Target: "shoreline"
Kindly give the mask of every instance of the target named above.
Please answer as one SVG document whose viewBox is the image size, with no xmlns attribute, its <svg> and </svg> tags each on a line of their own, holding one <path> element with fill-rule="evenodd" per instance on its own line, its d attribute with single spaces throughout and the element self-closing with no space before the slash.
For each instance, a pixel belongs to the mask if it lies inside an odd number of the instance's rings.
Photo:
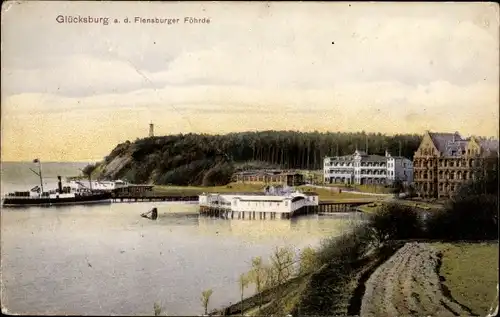
<svg viewBox="0 0 500 317">
<path fill-rule="evenodd" d="M 376 316 L 421 314 L 430 315 L 434 313 L 483 315 L 491 308 L 485 304 L 493 301 L 496 294 L 498 262 L 498 240 L 482 239 L 482 235 L 473 235 L 466 241 L 463 235 L 442 236 L 440 229 L 444 219 L 455 219 L 455 213 L 465 212 L 454 206 L 431 214 L 430 218 L 420 216 L 424 209 L 410 203 L 386 202 L 373 210 L 369 221 L 354 227 L 340 237 L 327 240 L 316 250 L 314 256 L 319 262 L 310 275 L 292 287 L 287 283 L 279 285 L 280 290 L 274 297 L 267 295 L 265 301 L 256 302 L 262 293 L 256 293 L 240 302 L 213 312 L 211 315 L 225 313 L 232 315 L 275 315 L 280 312 L 293 315 L 365 315 Z M 478 269 L 477 261 L 490 264 L 486 268 Z"/>
<path fill-rule="evenodd" d="M 213 316 L 227 315 L 232 316 L 250 316 L 267 315 L 280 308 L 279 304 L 280 300 L 271 299 L 273 293 L 280 291 L 285 300 L 286 305 L 295 302 L 294 307 L 291 312 L 286 312 L 296 316 L 298 311 L 296 299 L 307 306 L 307 302 L 314 302 L 314 299 L 306 299 L 321 291 L 323 284 L 333 283 L 337 285 L 342 285 L 342 289 L 333 293 L 336 310 L 336 314 L 358 316 L 362 313 L 362 308 L 366 310 L 367 300 L 371 301 L 372 297 L 365 298 L 369 288 L 379 285 L 380 281 L 374 283 L 374 277 L 392 283 L 392 276 L 380 277 L 374 273 L 385 270 L 392 265 L 392 261 L 406 252 L 405 249 L 415 249 L 414 245 L 421 245 L 438 256 L 439 261 L 426 263 L 432 266 L 432 272 L 439 281 L 436 290 L 441 298 L 452 303 L 467 312 L 475 312 L 469 315 L 476 316 L 481 315 L 476 309 L 471 308 L 471 304 L 457 289 L 450 290 L 450 284 L 455 288 L 454 281 L 450 281 L 444 278 L 450 276 L 449 268 L 443 269 L 444 265 L 451 266 L 449 256 L 442 253 L 448 249 L 456 249 L 481 247 L 486 248 L 498 248 L 498 241 L 494 240 L 479 242 L 458 242 L 447 243 L 432 241 L 393 241 L 384 248 L 373 250 L 350 265 L 346 263 L 335 263 L 325 264 L 314 272 L 292 278 L 283 284 L 260 292 L 256 292 L 240 301 L 218 309 L 213 309 L 208 315 Z M 352 270 L 347 274 L 343 274 L 334 267 L 339 264 L 343 266 L 349 266 Z M 404 275 L 407 269 L 405 266 L 399 273 Z M 298 294 L 290 296 L 296 289 L 300 289 Z M 425 296 L 425 292 L 420 294 L 417 289 L 417 296 Z M 264 299 L 259 309 L 259 301 L 262 297 Z M 423 278 L 417 273 L 413 278 Z M 413 256 L 417 256 L 418 252 L 412 251 Z M 397 292 L 398 296 L 404 296 L 404 293 Z M 382 300 L 375 295 L 376 300 Z M 243 314 L 240 310 L 243 304 Z M 455 297 L 460 297 L 461 302 Z M 477 307 L 478 303 L 473 304 Z"/>
</svg>

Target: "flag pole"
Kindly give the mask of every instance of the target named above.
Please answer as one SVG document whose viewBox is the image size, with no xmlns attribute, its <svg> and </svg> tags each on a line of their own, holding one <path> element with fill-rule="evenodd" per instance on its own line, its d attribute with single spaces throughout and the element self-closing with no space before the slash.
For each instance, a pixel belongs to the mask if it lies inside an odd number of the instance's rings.
<svg viewBox="0 0 500 317">
<path fill-rule="evenodd" d="M 41 163 L 40 159 L 35 159 L 34 158 L 33 163 L 38 163 L 39 172 L 37 173 L 30 168 L 30 170 L 34 173 L 39 176 L 40 180 L 40 183 L 41 195 L 43 195 L 43 183 L 42 170 Z"/>
<path fill-rule="evenodd" d="M 42 196 L 44 191 L 43 186 L 43 182 L 42 171 L 41 162 L 38 158 L 39 169 L 39 173 L 41 186 L 41 194 Z"/>
</svg>

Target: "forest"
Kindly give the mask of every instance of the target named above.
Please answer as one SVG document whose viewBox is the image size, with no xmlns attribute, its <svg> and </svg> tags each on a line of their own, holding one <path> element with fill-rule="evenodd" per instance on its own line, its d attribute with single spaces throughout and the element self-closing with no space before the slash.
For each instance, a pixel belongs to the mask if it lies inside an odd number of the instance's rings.
<svg viewBox="0 0 500 317">
<path fill-rule="evenodd" d="M 318 170 L 322 169 L 324 156 L 339 156 L 351 154 L 357 149 L 373 154 L 383 155 L 387 149 L 392 155 L 400 155 L 412 159 L 414 153 L 420 144 L 421 136 L 413 134 L 384 135 L 379 133 L 369 133 L 361 132 L 353 133 L 331 132 L 260 131 L 254 132 L 231 133 L 223 135 L 193 134 L 184 134 L 160 136 L 138 139 L 134 142 L 127 141 L 116 146 L 100 165 L 100 177 L 106 177 L 106 166 L 116 158 L 129 155 L 131 158 L 130 163 L 123 167 L 118 173 L 114 173 L 114 178 L 126 178 L 129 182 L 181 185 L 198 185 L 211 186 L 228 184 L 234 171 L 240 170 L 250 162 L 255 166 L 289 169 L 301 169 Z M 89 166 L 86 170 L 90 171 L 97 166 Z"/>
</svg>

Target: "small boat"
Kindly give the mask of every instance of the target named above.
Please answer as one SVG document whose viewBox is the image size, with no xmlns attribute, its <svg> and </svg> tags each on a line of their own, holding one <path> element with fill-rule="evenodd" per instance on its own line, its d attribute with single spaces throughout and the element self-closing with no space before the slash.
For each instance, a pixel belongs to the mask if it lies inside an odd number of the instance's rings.
<svg viewBox="0 0 500 317">
<path fill-rule="evenodd" d="M 35 159 L 33 163 L 38 163 L 39 168 L 39 172 L 32 171 L 40 177 L 40 186 L 36 186 L 29 191 L 25 191 L 9 193 L 2 199 L 2 207 L 18 207 L 41 206 L 74 205 L 97 203 L 111 203 L 112 193 L 108 191 L 96 191 L 85 188 L 74 188 L 70 186 L 63 186 L 61 179 L 61 176 L 58 176 L 58 188 L 44 192 L 41 164 L 39 159 Z"/>
</svg>

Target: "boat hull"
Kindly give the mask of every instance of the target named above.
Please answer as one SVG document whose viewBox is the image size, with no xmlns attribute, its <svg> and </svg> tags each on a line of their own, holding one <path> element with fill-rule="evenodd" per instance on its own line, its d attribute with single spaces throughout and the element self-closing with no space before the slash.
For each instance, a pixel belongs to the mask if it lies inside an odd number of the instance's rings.
<svg viewBox="0 0 500 317">
<path fill-rule="evenodd" d="M 102 194 L 88 195 L 83 196 L 79 196 L 64 198 L 54 198 L 42 197 L 44 198 L 14 197 L 16 198 L 8 197 L 4 198 L 2 203 L 2 207 L 20 207 L 41 206 L 45 206 L 74 205 L 92 204 L 103 203 L 111 203 L 111 194 L 107 193 Z"/>
</svg>

